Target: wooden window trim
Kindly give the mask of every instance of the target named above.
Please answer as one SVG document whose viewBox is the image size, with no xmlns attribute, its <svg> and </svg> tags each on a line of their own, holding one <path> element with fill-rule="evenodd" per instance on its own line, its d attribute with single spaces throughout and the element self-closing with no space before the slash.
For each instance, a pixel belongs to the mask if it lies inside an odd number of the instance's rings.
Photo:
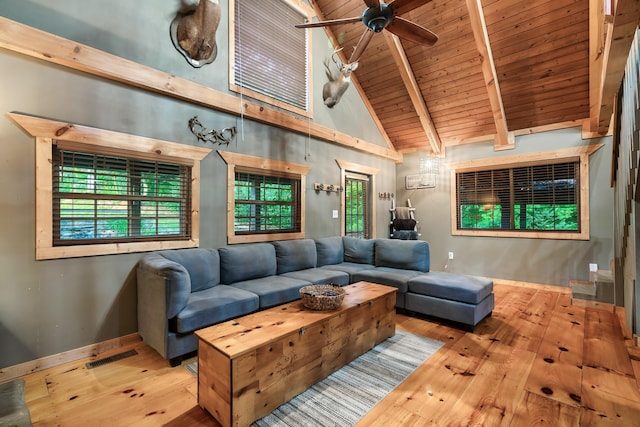
<svg viewBox="0 0 640 427">
<path fill-rule="evenodd" d="M 299 31 L 307 31 L 307 65 L 308 69 L 307 80 L 308 93 L 307 94 L 307 109 L 302 109 L 239 85 L 235 84 L 235 2 L 238 0 L 229 0 L 229 11 L 228 15 L 229 23 L 229 84 L 229 89 L 234 92 L 238 93 L 242 96 L 247 96 L 274 106 L 309 118 L 313 117 L 313 73 L 312 48 L 313 44 L 312 37 L 312 32 L 308 29 Z M 301 0 L 281 0 L 292 8 L 297 10 L 302 15 L 306 15 L 309 23 L 316 12 Z"/>
<path fill-rule="evenodd" d="M 350 162 L 339 160 L 335 160 L 341 170 L 341 187 L 345 189 L 346 181 L 346 175 L 350 172 L 361 174 L 369 176 L 370 180 L 369 184 L 371 197 L 370 202 L 370 210 L 371 214 L 370 223 L 370 234 L 371 238 L 375 238 L 377 235 L 376 218 L 377 218 L 376 209 L 377 211 L 375 194 L 377 194 L 376 189 L 376 183 L 375 176 L 378 172 L 378 169 Z M 346 227 L 344 214 L 346 206 L 346 195 L 341 191 L 340 202 L 341 228 L 341 236 L 345 236 L 346 231 Z"/>
<path fill-rule="evenodd" d="M 603 146 L 603 144 L 593 144 L 586 146 L 526 154 L 506 156 L 495 158 L 474 160 L 449 164 L 450 172 L 451 234 L 461 236 L 507 237 L 512 238 L 581 240 L 590 240 L 589 219 L 589 156 Z M 483 230 L 459 230 L 456 225 L 457 199 L 456 173 L 498 169 L 504 167 L 517 167 L 564 162 L 579 160 L 580 164 L 580 217 L 581 221 L 580 232 L 535 232 Z"/>
<path fill-rule="evenodd" d="M 192 247 L 197 247 L 199 242 L 200 170 L 200 161 L 210 153 L 210 149 L 186 145 L 63 122 L 56 121 L 14 113 L 8 115 L 27 131 L 36 141 L 35 155 L 36 165 L 36 259 L 40 260 L 128 253 Z M 148 160 L 179 163 L 192 166 L 192 206 L 191 217 L 192 237 L 187 240 L 159 240 L 150 242 L 113 243 L 63 246 L 53 246 L 52 193 L 52 149 L 54 144 L 98 154 L 108 154 Z"/>
<path fill-rule="evenodd" d="M 218 150 L 219 154 L 227 165 L 227 244 L 265 242 L 269 241 L 299 239 L 305 237 L 306 175 L 312 167 L 283 161 L 263 158 L 226 151 Z M 292 233 L 268 233 L 260 234 L 236 235 L 234 226 L 235 222 L 235 178 L 236 168 L 253 170 L 257 172 L 277 172 L 286 174 L 300 180 L 300 205 L 301 209 L 300 216 L 300 232 Z"/>
</svg>

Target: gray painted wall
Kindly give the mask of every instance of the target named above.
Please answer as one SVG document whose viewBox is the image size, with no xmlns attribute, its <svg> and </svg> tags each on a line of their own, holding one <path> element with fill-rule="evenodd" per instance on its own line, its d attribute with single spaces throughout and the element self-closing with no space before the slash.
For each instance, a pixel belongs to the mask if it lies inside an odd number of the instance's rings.
<svg viewBox="0 0 640 427">
<path fill-rule="evenodd" d="M 611 137 L 582 140 L 580 127 L 561 130 L 517 137 L 515 150 L 493 151 L 493 142 L 446 147 L 446 159 L 442 159 L 435 189 L 405 190 L 404 177 L 408 174 L 418 174 L 420 159 L 425 157 L 425 153 L 413 153 L 404 157 L 404 163 L 397 166 L 397 200 L 399 205 L 404 205 L 408 197 L 416 209 L 416 216 L 420 223 L 421 238 L 429 242 L 431 253 L 431 269 L 442 270 L 447 262 L 448 251 L 454 251 L 454 259 L 451 266 L 453 272 L 486 276 L 511 280 L 567 286 L 571 279 L 589 280 L 589 263 L 597 263 L 601 269 L 609 269 L 609 263 L 613 256 L 613 191 L 610 187 Z M 491 158 L 572 147 L 603 142 L 603 147 L 590 156 L 590 241 L 451 236 L 450 181 L 450 170 L 446 164 L 468 160 Z"/>
<path fill-rule="evenodd" d="M 248 121 L 88 75 L 0 49 L 0 113 L 15 111 L 192 145 L 200 145 L 187 129 L 187 120 L 196 114 L 206 127 L 216 129 L 236 125 L 241 133 L 226 150 L 311 165 L 307 181 L 307 236 L 312 238 L 340 234 L 340 221 L 331 218 L 331 211 L 339 208 L 338 194 L 314 193 L 313 182 L 338 183 L 340 174 L 336 158 L 380 169 L 376 179 L 378 191 L 395 192 L 398 203 L 404 204 L 409 196 L 417 210 L 422 238 L 431 244 L 433 270 L 443 269 L 448 251 L 456 253 L 452 271 L 533 282 L 566 285 L 569 279 L 587 279 L 589 261 L 607 266 L 612 254 L 612 193 L 608 183 L 610 160 L 609 138 L 602 139 L 607 145 L 591 158 L 591 241 L 585 242 L 456 237 L 450 236 L 449 174 L 443 165 L 436 189 L 404 191 L 404 175 L 417 173 L 421 153 L 406 155 L 404 164 L 396 165 L 390 161 L 300 135 Z M 34 140 L 4 115 L 0 119 L 0 141 L 2 148 L 0 175 L 0 270 L 0 367 L 5 367 L 137 332 L 135 265 L 142 254 L 134 254 L 42 261 L 35 261 Z M 200 69 L 191 68 L 171 44 L 168 29 L 179 1 L 121 0 L 90 2 L 84 0 L 1 0 L 0 15 L 223 91 L 228 91 L 227 20 L 223 18 L 217 33 L 219 52 L 215 62 Z M 329 43 L 322 30 L 313 30 L 314 122 L 380 145 L 386 145 L 353 87 L 334 110 L 325 109 L 319 94 L 324 80 L 322 61 L 330 52 Z M 226 244 L 226 165 L 215 151 L 202 161 L 201 247 L 220 247 Z M 495 154 L 490 143 L 447 148 L 447 162 L 583 145 L 578 128 L 517 138 L 517 150 Z M 376 199 L 378 236 L 387 236 L 390 202 Z M 226 17 L 227 1 L 221 0 Z"/>
<path fill-rule="evenodd" d="M 41 261 L 35 261 L 35 200 L 34 139 L 6 116 L 7 112 L 15 111 L 127 133 L 200 146 L 187 127 L 187 120 L 196 115 L 207 128 L 219 129 L 236 124 L 239 133 L 235 141 L 222 149 L 312 166 L 307 178 L 307 236 L 313 238 L 340 234 L 340 221 L 331 217 L 332 209 L 339 209 L 338 193 L 314 193 L 313 182 L 339 183 L 340 173 L 336 158 L 379 169 L 376 179 L 391 191 L 395 188 L 395 163 L 391 161 L 268 126 L 245 120 L 92 76 L 5 50 L 0 50 L 0 113 L 0 141 L 2 148 L 0 175 L 0 236 L 0 271 L 0 368 L 10 366 L 137 332 L 135 265 L 142 254 L 133 254 Z M 148 0 L 132 2 L 128 0 L 89 2 L 82 0 L 3 0 L 0 4 L 0 15 L 223 91 L 228 91 L 228 53 L 227 19 L 223 19 L 217 33 L 219 52 L 214 63 L 198 69 L 192 68 L 174 48 L 169 37 L 169 25 L 180 2 Z M 380 145 L 386 146 L 357 92 L 351 88 L 333 111 L 325 108 L 320 95 L 324 77 L 322 59 L 331 52 L 323 30 L 313 30 L 314 122 Z M 226 245 L 226 165 L 214 150 L 201 164 L 201 247 L 219 247 Z M 388 207 L 377 204 L 378 229 L 387 231 Z M 226 1 L 222 1 L 224 17 L 228 9 Z"/>
</svg>

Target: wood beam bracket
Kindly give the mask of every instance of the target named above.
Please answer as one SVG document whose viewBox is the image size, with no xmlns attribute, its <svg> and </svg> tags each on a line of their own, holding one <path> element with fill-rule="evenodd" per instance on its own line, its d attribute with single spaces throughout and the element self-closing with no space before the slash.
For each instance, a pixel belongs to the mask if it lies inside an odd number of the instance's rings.
<svg viewBox="0 0 640 427">
<path fill-rule="evenodd" d="M 496 134 L 494 142 L 494 150 L 505 150 L 515 148 L 515 139 L 514 134 L 509 132 L 508 128 L 497 74 L 494 62 L 486 25 L 482 8 L 481 0 L 466 0 L 467 7 L 476 44 L 481 60 L 482 70 L 485 82 L 496 128 Z"/>
</svg>

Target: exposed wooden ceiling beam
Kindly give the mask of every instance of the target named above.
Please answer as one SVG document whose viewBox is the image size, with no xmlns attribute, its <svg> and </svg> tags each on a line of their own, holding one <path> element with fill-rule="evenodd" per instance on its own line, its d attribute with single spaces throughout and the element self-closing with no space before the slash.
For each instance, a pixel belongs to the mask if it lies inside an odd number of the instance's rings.
<svg viewBox="0 0 640 427">
<path fill-rule="evenodd" d="M 604 2 L 601 0 L 589 0 L 589 94 L 590 116 L 589 129 L 592 133 L 598 131 L 600 115 L 600 107 L 602 102 L 603 69 L 605 61 L 605 19 Z"/>
<path fill-rule="evenodd" d="M 466 0 L 467 8 L 469 13 L 471 26 L 478 51 L 480 55 L 482 70 L 488 94 L 496 129 L 496 134 L 494 142 L 494 150 L 514 149 L 515 145 L 515 137 L 513 133 L 508 130 L 504 108 L 498 80 L 482 8 L 481 0 Z"/>
<path fill-rule="evenodd" d="M 402 161 L 402 155 L 396 151 L 340 132 L 264 105 L 244 99 L 241 103 L 238 97 L 211 88 L 114 55 L 89 46 L 78 43 L 8 19 L 0 16 L 0 47 L 36 58 L 90 74 L 189 102 L 193 104 L 241 117 L 326 141 L 349 147 L 363 152 L 397 161 Z"/>
<path fill-rule="evenodd" d="M 433 153 L 440 154 L 442 150 L 442 143 L 429 113 L 425 102 L 410 64 L 405 52 L 398 37 L 388 31 L 383 31 L 389 49 L 397 65 L 403 81 L 411 99 L 414 108 L 418 116 L 427 137 Z"/>
<path fill-rule="evenodd" d="M 616 95 L 623 77 L 629 51 L 637 29 L 640 22 L 640 1 L 636 0 L 617 0 L 613 14 L 613 25 L 610 38 L 611 42 L 604 73 L 602 93 L 602 101 L 600 107 L 598 132 L 602 134 L 606 133 L 610 124 L 614 106 Z"/>
</svg>

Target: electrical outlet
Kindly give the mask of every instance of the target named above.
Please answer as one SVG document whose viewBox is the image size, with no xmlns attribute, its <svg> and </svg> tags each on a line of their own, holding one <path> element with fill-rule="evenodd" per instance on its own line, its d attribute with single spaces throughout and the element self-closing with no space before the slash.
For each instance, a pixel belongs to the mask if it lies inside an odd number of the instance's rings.
<svg viewBox="0 0 640 427">
<path fill-rule="evenodd" d="M 597 272 L 598 270 L 598 264 L 596 263 L 590 263 L 589 266 L 589 271 L 592 272 Z"/>
<path fill-rule="evenodd" d="M 338 210 L 332 210 L 332 218 L 337 219 L 335 218 L 339 218 L 339 215 Z"/>
<path fill-rule="evenodd" d="M 452 252 L 448 252 L 448 258 L 449 260 L 453 260 L 454 258 L 454 253 Z"/>
</svg>

